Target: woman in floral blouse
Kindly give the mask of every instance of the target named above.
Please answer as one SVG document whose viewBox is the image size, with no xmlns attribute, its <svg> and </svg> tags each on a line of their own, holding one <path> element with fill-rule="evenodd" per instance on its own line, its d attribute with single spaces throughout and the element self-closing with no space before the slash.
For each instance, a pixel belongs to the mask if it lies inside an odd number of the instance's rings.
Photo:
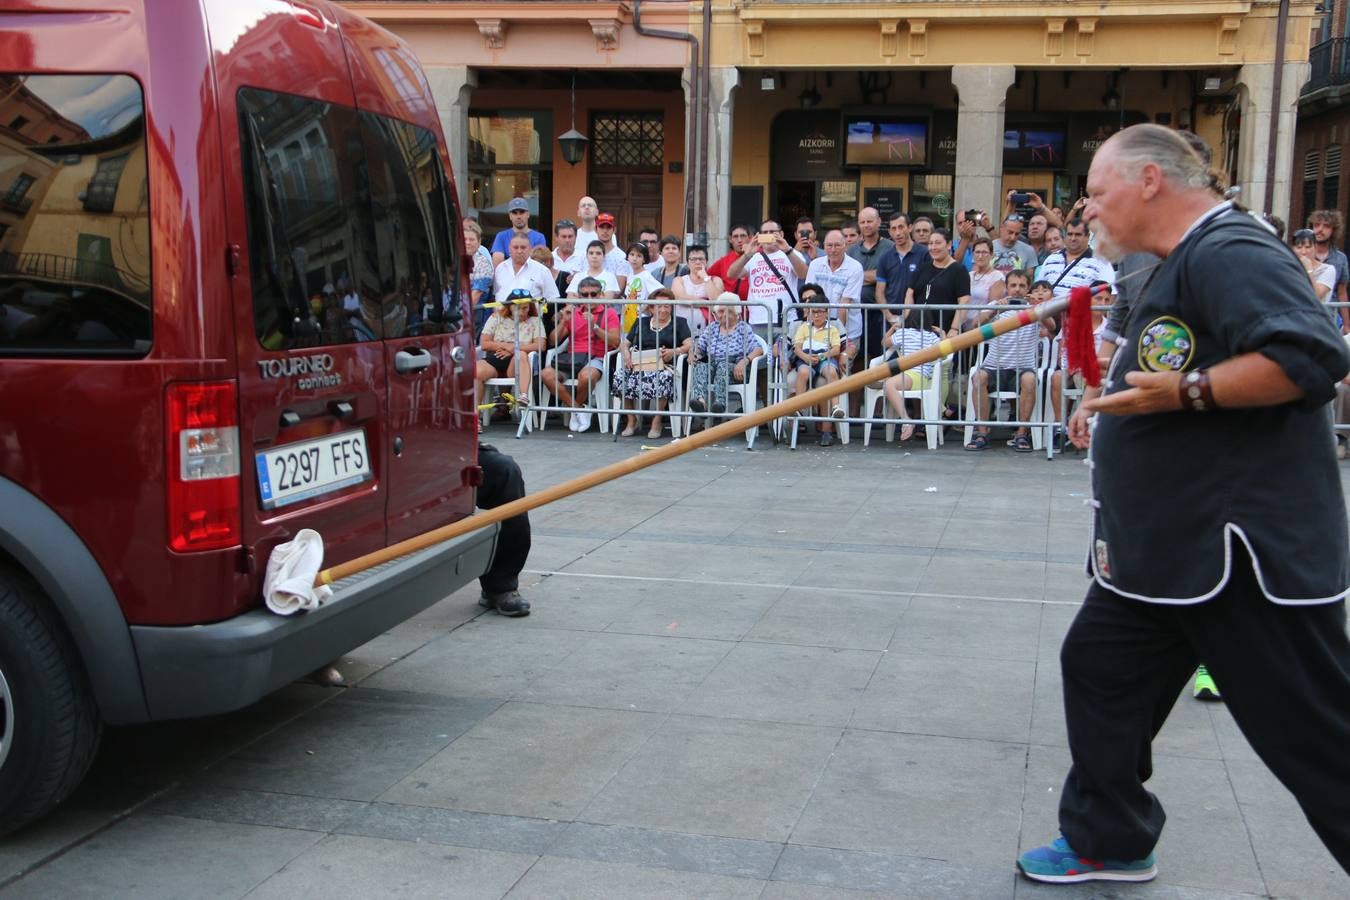
<svg viewBox="0 0 1350 900">
<path fill-rule="evenodd" d="M 726 410 L 727 392 L 730 379 L 741 385 L 747 380 L 751 361 L 765 352 L 749 325 L 740 319 L 740 297 L 727 291 L 717 296 L 718 305 L 712 308 L 716 324 L 705 329 L 699 334 L 695 348 L 695 361 L 689 409 L 698 413 L 708 412 L 710 399 L 712 412 L 721 413 Z"/>
<path fill-rule="evenodd" d="M 475 386 L 476 403 L 481 403 L 486 379 L 515 376 L 519 398 L 527 397 L 531 372 L 527 356 L 531 351 L 542 355 L 546 344 L 546 334 L 534 302 L 527 290 L 517 288 L 486 322 L 481 333 L 479 344 L 483 357 L 477 362 Z"/>
</svg>

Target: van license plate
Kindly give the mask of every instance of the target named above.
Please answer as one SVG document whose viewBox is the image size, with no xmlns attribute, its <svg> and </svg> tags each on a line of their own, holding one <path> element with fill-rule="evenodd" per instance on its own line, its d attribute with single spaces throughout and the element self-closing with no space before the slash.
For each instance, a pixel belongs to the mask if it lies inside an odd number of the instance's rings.
<svg viewBox="0 0 1350 900">
<path fill-rule="evenodd" d="M 284 445 L 255 454 L 262 508 L 269 509 L 285 506 L 369 480 L 373 476 L 363 430 L 357 429 L 307 441 Z"/>
</svg>

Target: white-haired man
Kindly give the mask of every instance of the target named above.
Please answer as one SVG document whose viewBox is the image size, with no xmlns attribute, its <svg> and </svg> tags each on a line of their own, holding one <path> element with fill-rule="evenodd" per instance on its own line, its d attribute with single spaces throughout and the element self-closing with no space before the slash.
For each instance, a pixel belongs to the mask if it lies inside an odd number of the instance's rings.
<svg viewBox="0 0 1350 900">
<path fill-rule="evenodd" d="M 1100 397 L 1084 401 L 1069 436 L 1091 450 L 1094 519 L 1089 564 L 1093 581 L 1061 648 L 1065 711 L 1072 764 L 1059 803 L 1060 838 L 1020 855 L 1019 868 L 1039 881 L 1148 880 L 1156 876 L 1153 852 L 1165 819 L 1161 804 L 1143 785 L 1152 773 L 1150 742 L 1201 659 L 1215 676 L 1236 722 L 1259 756 L 1298 799 L 1312 827 L 1342 867 L 1350 871 L 1350 655 L 1344 600 L 1350 580 L 1346 517 L 1327 404 L 1350 367 L 1350 353 L 1294 256 L 1263 226 L 1216 196 L 1207 166 L 1185 139 L 1168 128 L 1146 124 L 1123 129 L 1102 146 L 1091 163 L 1084 220 L 1095 230 L 1103 255 L 1150 251 L 1164 260 L 1135 304 Z"/>
</svg>

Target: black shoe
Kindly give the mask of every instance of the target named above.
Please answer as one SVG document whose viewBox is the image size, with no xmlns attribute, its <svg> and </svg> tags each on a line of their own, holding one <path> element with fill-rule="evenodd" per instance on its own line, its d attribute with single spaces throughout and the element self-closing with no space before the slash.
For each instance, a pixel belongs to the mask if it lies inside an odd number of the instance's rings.
<svg viewBox="0 0 1350 900">
<path fill-rule="evenodd" d="M 530 614 L 530 603 L 522 597 L 518 591 L 508 591 L 510 592 L 493 593 L 483 592 L 480 597 L 479 606 L 489 609 L 493 609 L 501 615 L 509 617 L 522 617 Z"/>
<path fill-rule="evenodd" d="M 706 412 L 707 408 L 705 401 L 701 398 L 694 398 L 689 401 L 689 409 L 696 413 L 702 413 Z"/>
<path fill-rule="evenodd" d="M 721 414 L 726 412 L 725 404 L 721 403 L 714 403 L 711 409 L 712 413 L 717 414 Z"/>
<path fill-rule="evenodd" d="M 834 441 L 834 435 L 830 432 L 822 432 L 819 439 L 819 445 L 822 447 L 828 447 L 833 445 Z"/>
</svg>

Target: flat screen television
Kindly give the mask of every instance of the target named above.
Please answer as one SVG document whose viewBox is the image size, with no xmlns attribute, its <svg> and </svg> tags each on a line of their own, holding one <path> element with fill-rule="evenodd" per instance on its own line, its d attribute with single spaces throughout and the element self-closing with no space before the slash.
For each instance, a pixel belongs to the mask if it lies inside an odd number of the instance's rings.
<svg viewBox="0 0 1350 900">
<path fill-rule="evenodd" d="M 844 117 L 845 142 L 843 165 L 848 166 L 880 166 L 925 167 L 928 162 L 929 121 L 925 118 L 861 114 L 851 114 Z"/>
<path fill-rule="evenodd" d="M 1009 123 L 1005 128 L 1003 146 L 1003 169 L 1064 169 L 1067 163 L 1067 126 L 1059 123 Z"/>
</svg>

